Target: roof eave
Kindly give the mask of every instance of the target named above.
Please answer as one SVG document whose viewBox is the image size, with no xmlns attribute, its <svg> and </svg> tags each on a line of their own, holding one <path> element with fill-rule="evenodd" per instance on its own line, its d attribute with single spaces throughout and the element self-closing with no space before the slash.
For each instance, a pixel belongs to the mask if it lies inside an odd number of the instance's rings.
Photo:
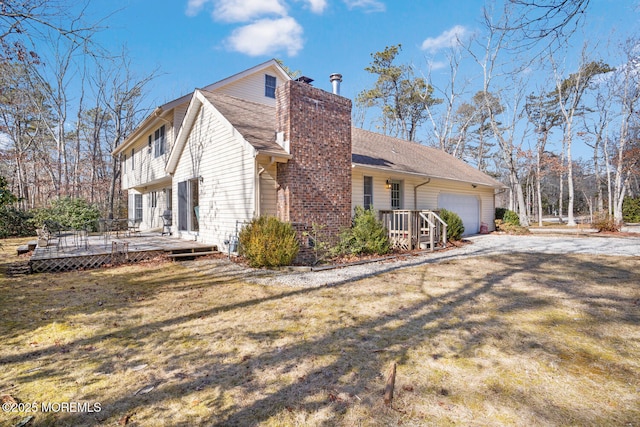
<svg viewBox="0 0 640 427">
<path fill-rule="evenodd" d="M 405 175 L 416 176 L 426 178 L 432 178 L 445 180 L 457 182 L 467 183 L 473 185 L 481 186 L 489 188 L 504 188 L 504 184 L 498 183 L 501 185 L 491 185 L 487 183 L 480 182 L 471 180 L 464 180 L 430 174 L 423 173 L 419 172 L 407 171 L 403 171 L 392 169 L 387 167 L 370 165 L 354 162 L 352 162 L 352 167 L 375 171 L 381 171 L 392 174 L 401 175 Z"/>
</svg>

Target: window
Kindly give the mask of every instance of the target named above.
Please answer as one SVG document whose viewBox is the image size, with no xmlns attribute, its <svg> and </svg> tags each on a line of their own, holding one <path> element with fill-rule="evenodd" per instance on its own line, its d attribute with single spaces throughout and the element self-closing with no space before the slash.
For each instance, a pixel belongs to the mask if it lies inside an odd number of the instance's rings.
<svg viewBox="0 0 640 427">
<path fill-rule="evenodd" d="M 158 157 L 165 154 L 165 127 L 164 125 L 155 131 L 154 136 L 154 157 Z"/>
<path fill-rule="evenodd" d="M 364 199 L 363 201 L 364 209 L 367 210 L 373 207 L 373 177 L 369 176 L 364 176 Z"/>
<path fill-rule="evenodd" d="M 143 216 L 143 212 L 142 195 L 140 194 L 135 194 L 134 204 L 135 206 L 135 215 L 134 220 L 142 222 Z"/>
<path fill-rule="evenodd" d="M 132 148 L 131 153 L 131 170 L 134 170 L 135 168 L 135 159 L 134 155 L 135 153 L 135 149 Z"/>
<path fill-rule="evenodd" d="M 275 98 L 276 81 L 276 77 L 268 75 L 265 75 L 265 96 L 271 98 Z"/>
<path fill-rule="evenodd" d="M 157 206 L 157 193 L 156 191 L 152 191 L 150 195 L 151 197 L 151 206 L 152 208 L 156 208 Z"/>
<path fill-rule="evenodd" d="M 401 181 L 391 181 L 391 209 L 395 210 L 396 209 L 401 209 L 402 204 L 402 200 Z"/>
<path fill-rule="evenodd" d="M 123 153 L 122 162 L 122 172 L 125 173 L 126 173 L 126 164 L 127 158 L 126 154 Z"/>
</svg>

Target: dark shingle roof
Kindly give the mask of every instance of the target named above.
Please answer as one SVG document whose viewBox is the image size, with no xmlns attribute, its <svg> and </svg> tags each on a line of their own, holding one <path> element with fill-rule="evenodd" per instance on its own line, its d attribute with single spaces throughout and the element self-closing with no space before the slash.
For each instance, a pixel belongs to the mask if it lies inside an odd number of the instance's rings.
<svg viewBox="0 0 640 427">
<path fill-rule="evenodd" d="M 200 90 L 207 99 L 234 127 L 257 151 L 262 152 L 266 151 L 270 152 L 286 154 L 284 150 L 275 140 L 276 134 L 275 123 L 275 108 L 263 104 L 251 102 L 223 94 Z"/>
<path fill-rule="evenodd" d="M 473 183 L 495 187 L 503 187 L 503 184 L 461 160 L 454 157 L 443 151 L 416 143 L 403 140 L 352 127 L 352 160 L 353 164 L 385 169 L 392 172 L 417 174 L 435 178 L 440 178 Z"/>
<path fill-rule="evenodd" d="M 352 128 L 352 162 L 357 165 L 368 166 L 399 173 L 410 173 L 430 177 L 447 179 L 472 183 L 494 187 L 505 187 L 502 183 L 462 161 L 438 149 L 356 128 Z M 218 93 L 200 90 L 207 99 L 240 133 L 256 150 L 286 154 L 282 147 L 276 142 L 276 127 L 275 108 L 270 106 L 249 101 Z"/>
</svg>

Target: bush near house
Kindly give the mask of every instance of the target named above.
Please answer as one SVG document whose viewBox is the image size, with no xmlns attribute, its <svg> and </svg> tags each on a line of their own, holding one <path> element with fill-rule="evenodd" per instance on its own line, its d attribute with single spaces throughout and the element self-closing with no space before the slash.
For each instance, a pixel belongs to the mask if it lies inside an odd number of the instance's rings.
<svg viewBox="0 0 640 427">
<path fill-rule="evenodd" d="M 254 219 L 240 231 L 239 237 L 240 247 L 240 254 L 246 257 L 249 263 L 253 267 L 273 267 L 289 265 L 293 262 L 297 255 L 299 250 L 299 243 L 296 237 L 296 233 L 291 224 L 283 222 L 272 216 L 262 216 Z"/>
<path fill-rule="evenodd" d="M 519 226 L 520 224 L 519 217 L 517 213 L 511 210 L 504 208 L 495 208 L 495 220 L 501 220 L 503 224 L 507 224 L 515 226 Z"/>
<path fill-rule="evenodd" d="M 506 232 L 510 234 L 525 234 L 529 233 L 528 228 L 520 226 L 520 222 L 519 217 L 517 213 L 508 209 L 502 208 L 496 208 L 495 213 L 495 223 L 497 231 L 502 231 Z"/>
<path fill-rule="evenodd" d="M 387 230 L 377 218 L 373 209 L 366 210 L 361 206 L 356 206 L 351 228 L 343 230 L 339 237 L 339 242 L 333 252 L 337 255 L 355 255 L 376 254 L 380 255 L 388 253 L 391 248 Z"/>
<path fill-rule="evenodd" d="M 640 223 L 640 197 L 635 198 L 629 197 L 625 197 L 623 204 L 623 220 L 628 223 Z"/>
<path fill-rule="evenodd" d="M 451 241 L 457 241 L 461 240 L 465 229 L 462 221 L 458 214 L 454 212 L 445 209 L 441 209 L 439 215 L 442 219 L 447 225 L 447 239 Z"/>
<path fill-rule="evenodd" d="M 98 218 L 100 218 L 100 212 L 97 206 L 91 204 L 84 199 L 77 198 L 64 197 L 53 201 L 49 207 L 35 210 L 31 222 L 35 228 L 40 228 L 46 222 L 55 222 L 63 229 L 83 229 L 87 228 L 91 231 L 97 231 Z"/>
</svg>

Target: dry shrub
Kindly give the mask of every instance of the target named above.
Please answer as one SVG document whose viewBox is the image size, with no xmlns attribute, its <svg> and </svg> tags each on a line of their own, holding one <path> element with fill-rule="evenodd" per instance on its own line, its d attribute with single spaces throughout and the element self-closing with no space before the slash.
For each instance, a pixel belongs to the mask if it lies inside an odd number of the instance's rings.
<svg viewBox="0 0 640 427">
<path fill-rule="evenodd" d="M 299 249 L 299 244 L 296 237 L 296 233 L 291 224 L 283 222 L 272 216 L 262 216 L 255 219 L 249 224 L 241 230 L 239 237 L 240 243 L 240 253 L 248 259 L 250 265 L 254 267 L 275 267 L 279 266 L 290 265 L 297 256 Z"/>
<path fill-rule="evenodd" d="M 620 231 L 620 226 L 616 222 L 612 216 L 607 214 L 603 214 L 597 216 L 592 223 L 592 227 L 596 229 L 600 232 L 616 232 Z"/>
</svg>

